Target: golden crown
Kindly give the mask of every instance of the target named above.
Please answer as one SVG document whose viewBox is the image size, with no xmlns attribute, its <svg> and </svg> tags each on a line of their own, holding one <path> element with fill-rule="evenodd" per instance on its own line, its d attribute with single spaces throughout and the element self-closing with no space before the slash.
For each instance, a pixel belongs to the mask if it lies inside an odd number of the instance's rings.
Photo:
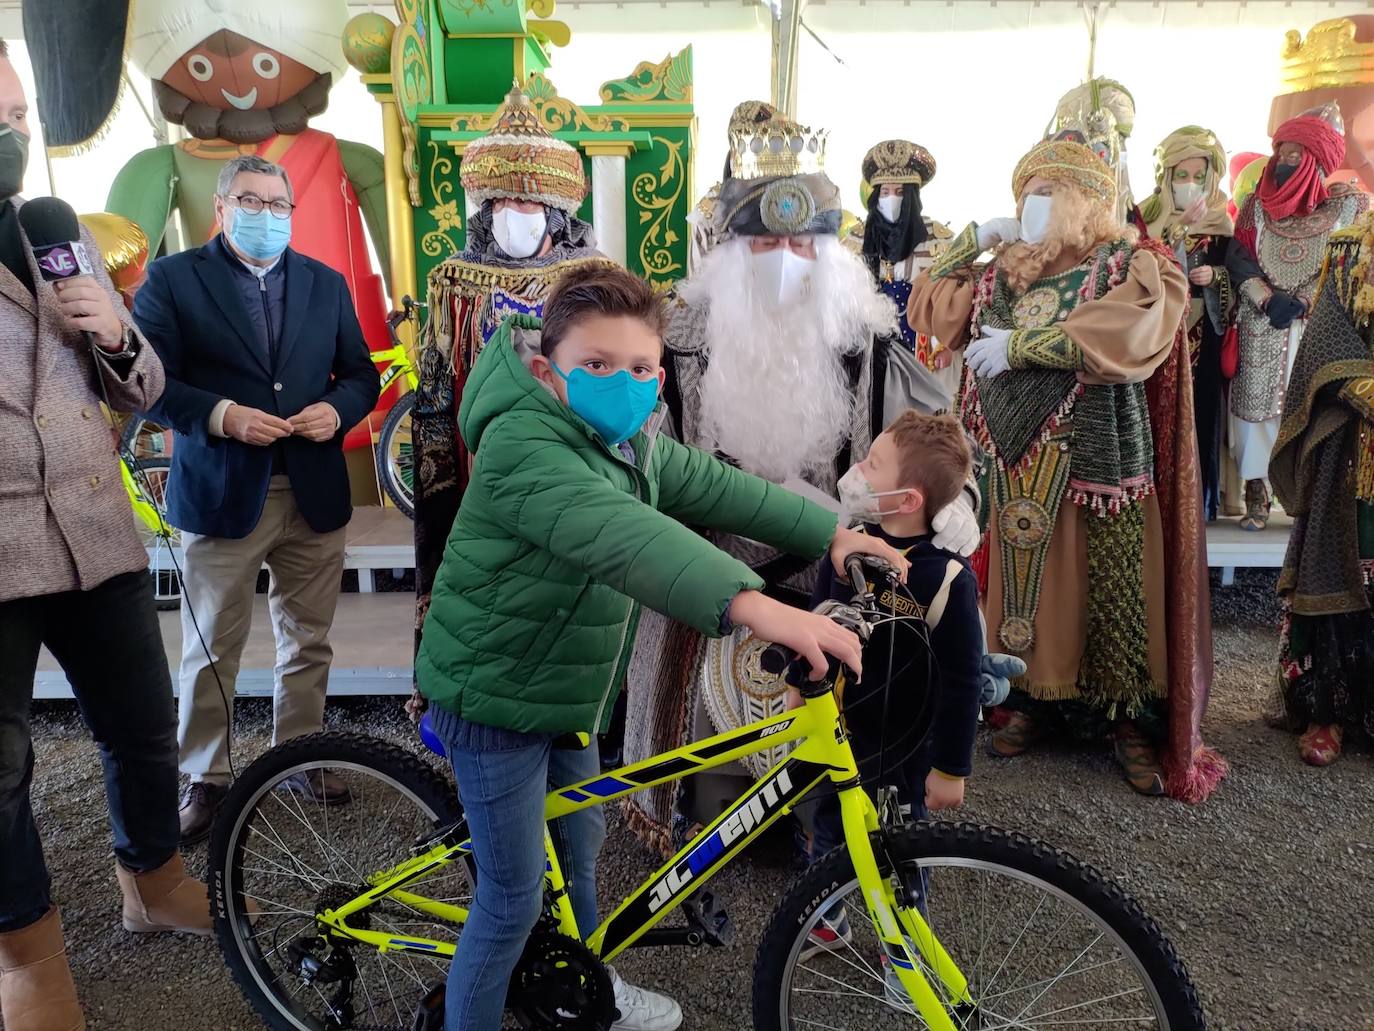
<svg viewBox="0 0 1374 1031">
<path fill-rule="evenodd" d="M 741 180 L 786 177 L 819 173 L 823 172 L 827 130 L 815 130 L 790 122 L 774 121 L 743 128 L 733 128 L 730 133 L 731 166 L 733 177 Z"/>
<path fill-rule="evenodd" d="M 1347 17 L 1320 22 L 1309 31 L 1305 40 L 1297 29 L 1286 33 L 1282 56 L 1280 95 L 1358 85 L 1374 84 L 1374 44 L 1357 41 L 1357 25 Z"/>
</svg>

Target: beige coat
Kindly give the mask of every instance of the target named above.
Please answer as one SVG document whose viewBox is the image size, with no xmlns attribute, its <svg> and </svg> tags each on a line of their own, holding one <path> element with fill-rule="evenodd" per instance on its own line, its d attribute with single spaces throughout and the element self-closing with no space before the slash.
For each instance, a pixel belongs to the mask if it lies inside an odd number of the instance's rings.
<svg viewBox="0 0 1374 1031">
<path fill-rule="evenodd" d="M 96 361 L 81 333 L 66 329 L 52 289 L 42 281 L 26 243 L 37 298 L 6 268 L 0 264 L 0 505 L 0 601 L 94 587 L 115 575 L 147 568 L 147 556 L 138 536 L 116 457 L 113 432 L 103 416 L 95 376 L 98 367 L 114 407 L 121 411 L 144 410 L 160 397 L 165 374 L 153 348 L 139 337 L 137 355 L 132 361 Z M 96 278 L 108 292 L 121 320 L 132 329 L 132 321 L 100 263 L 93 237 L 83 229 L 83 240 L 97 267 Z"/>
</svg>

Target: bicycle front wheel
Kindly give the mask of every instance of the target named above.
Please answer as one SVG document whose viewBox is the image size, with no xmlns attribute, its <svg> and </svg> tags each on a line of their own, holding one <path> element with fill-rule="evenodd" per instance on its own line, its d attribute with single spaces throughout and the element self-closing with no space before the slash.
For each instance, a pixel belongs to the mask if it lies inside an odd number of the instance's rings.
<svg viewBox="0 0 1374 1031">
<path fill-rule="evenodd" d="M 1018 834 L 965 824 L 918 822 L 894 832 L 889 844 L 905 885 L 921 895 L 928 926 L 968 982 L 972 1007 L 949 997 L 933 965 L 921 961 L 921 972 L 941 999 L 951 1024 L 961 1031 L 1088 1029 L 1157 1029 L 1203 1031 L 1206 1019 L 1183 963 L 1156 923 L 1117 884 L 1060 850 Z M 753 1005 L 754 1027 L 760 1031 L 819 1028 L 853 1031 L 928 1027 L 890 967 L 871 923 L 847 849 L 842 845 L 810 869 L 780 902 L 761 941 L 756 961 Z"/>
<path fill-rule="evenodd" d="M 414 519 L 414 446 L 411 425 L 411 416 L 416 393 L 412 391 L 400 397 L 389 411 L 381 429 L 375 449 L 375 461 L 382 487 L 398 509 L 409 518 Z"/>
<path fill-rule="evenodd" d="M 301 1031 L 363 1027 L 377 1031 L 408 1031 L 417 1005 L 429 989 L 447 976 L 448 960 L 419 954 L 384 950 L 322 931 L 315 914 L 337 908 L 366 889 L 370 877 L 409 858 L 414 845 L 457 817 L 458 806 L 451 786 L 418 757 L 394 745 L 358 734 L 327 732 L 289 740 L 261 756 L 236 781 L 218 812 L 209 853 L 215 932 L 231 972 L 246 997 L 271 1028 Z M 453 941 L 460 929 L 397 899 L 386 896 L 350 918 L 350 925 L 413 939 Z M 469 907 L 474 880 L 467 862 L 458 861 L 407 884 L 408 891 L 431 901 Z M 300 788 L 325 770 L 334 781 L 333 804 L 322 804 Z"/>
</svg>

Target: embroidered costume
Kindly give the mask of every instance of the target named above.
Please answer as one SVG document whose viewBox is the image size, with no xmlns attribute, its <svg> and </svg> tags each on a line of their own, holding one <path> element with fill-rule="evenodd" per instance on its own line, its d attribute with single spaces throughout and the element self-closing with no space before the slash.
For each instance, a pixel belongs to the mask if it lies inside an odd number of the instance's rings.
<svg viewBox="0 0 1374 1031">
<path fill-rule="evenodd" d="M 1221 364 L 1222 341 L 1234 315 L 1235 296 L 1225 262 L 1234 227 L 1219 183 L 1226 164 L 1225 151 L 1212 132 L 1195 125 L 1176 130 L 1155 149 L 1156 185 L 1154 192 L 1140 207 L 1151 237 L 1167 245 L 1186 272 L 1211 276 L 1207 284 L 1190 283 L 1191 301 L 1187 318 L 1189 350 L 1193 366 L 1194 402 L 1205 512 L 1209 521 L 1217 518 L 1220 504 L 1220 442 L 1222 438 L 1223 382 Z M 1196 198 L 1206 206 L 1196 221 L 1185 221 L 1185 213 Z"/>
<path fill-rule="evenodd" d="M 1128 721 L 1167 740 L 1164 786 L 1175 797 L 1198 801 L 1207 796 L 1226 769 L 1220 758 L 1203 747 L 1198 729 L 1210 684 L 1212 662 L 1185 317 L 1189 300 L 1186 279 L 1165 247 L 1126 231 L 1090 245 L 1078 264 L 1014 290 L 1008 279 L 1009 252 L 1027 253 L 1024 242 L 1002 248 L 988 266 L 979 266 L 978 226 L 970 225 L 916 285 L 909 314 L 915 327 L 959 348 L 985 330 L 1006 331 L 1010 371 L 989 377 L 965 369 L 962 416 L 989 456 L 986 613 L 990 649 L 1002 648 L 1026 660 L 1028 673 L 1014 684 L 1011 708 L 1034 712 L 1036 722 L 1083 718 L 1103 728 Z M 1032 178 L 1054 184 L 1056 205 L 1077 199 L 1108 220 L 1118 197 L 1115 175 L 1090 148 L 1071 140 L 1048 140 L 1033 148 L 1014 170 L 1013 191 L 1019 201 Z"/>
<path fill-rule="evenodd" d="M 1288 120 L 1274 134 L 1275 157 L 1268 162 L 1257 190 L 1241 209 L 1227 265 L 1240 298 L 1238 311 L 1239 365 L 1230 389 L 1230 443 L 1246 492 L 1247 511 L 1242 526 L 1258 530 L 1266 526 L 1270 493 L 1264 479 L 1278 433 L 1287 382 L 1310 307 L 1327 240 L 1334 231 L 1350 226 L 1368 205 L 1368 197 L 1343 184 L 1327 187 L 1326 177 L 1345 157 L 1345 143 L 1339 110 L 1334 105 Z M 1277 155 L 1285 143 L 1303 147 L 1300 164 L 1281 167 Z"/>
<path fill-rule="evenodd" d="M 923 214 L 921 191 L 935 176 L 936 162 L 925 148 L 906 140 L 888 140 L 874 146 L 865 156 L 862 166 L 867 217 L 842 236 L 846 246 L 863 257 L 883 293 L 892 299 L 898 311 L 899 331 L 905 344 L 928 369 L 932 369 L 952 400 L 958 384 L 963 361 L 957 353 L 941 349 L 939 342 L 910 328 L 906 313 L 913 282 L 943 252 L 952 236 L 947 226 Z M 883 186 L 900 188 L 901 193 L 888 198 L 888 207 L 897 209 L 895 221 L 884 214 Z"/>
<path fill-rule="evenodd" d="M 596 252 L 590 225 L 574 216 L 587 191 L 579 151 L 547 133 L 525 96 L 517 88 L 509 94 L 490 133 L 467 146 L 459 173 L 466 195 L 482 207 L 468 222 L 465 250 L 434 268 L 428 282 L 429 319 L 419 353 L 419 383 L 411 423 L 416 452 L 415 515 L 417 598 L 417 641 L 428 607 L 430 591 L 467 482 L 469 455 L 457 429 L 457 404 L 467 374 L 483 346 L 509 315 L 542 315 L 542 302 L 560 276 L 570 267 L 585 261 L 613 262 Z M 544 204 L 549 250 L 527 258 L 513 258 L 504 251 L 493 235 L 493 201 L 504 198 Z"/>
<path fill-rule="evenodd" d="M 1295 521 L 1278 587 L 1286 603 L 1279 662 L 1284 717 L 1294 730 L 1337 727 L 1368 739 L 1374 737 L 1374 326 L 1374 275 L 1374 214 L 1365 214 L 1356 227 L 1334 233 L 1330 239 L 1312 313 L 1297 351 L 1270 473 L 1276 494 Z M 1340 744 L 1338 728 L 1334 735 L 1337 755 Z"/>
<path fill-rule="evenodd" d="M 718 241 L 700 266 L 670 297 L 664 361 L 668 427 L 680 440 L 713 452 L 743 468 L 836 507 L 836 482 L 886 424 L 907 407 L 932 412 L 948 405 L 936 381 L 901 343 L 891 302 L 878 293 L 861 259 L 844 249 L 837 238 L 842 219 L 839 191 L 823 170 L 825 133 L 776 119 L 731 129 L 731 177 L 724 181 L 715 205 Z M 787 686 L 758 665 L 765 643 L 741 627 L 719 640 L 709 640 L 683 624 L 646 612 L 639 629 L 629 676 L 625 757 L 629 763 L 783 711 Z M 691 778 L 678 808 L 675 784 L 638 793 L 625 801 L 629 825 L 651 846 L 670 852 L 675 810 L 704 823 L 782 756 L 782 751 L 747 758 L 748 774 L 737 765 Z M 715 543 L 759 572 L 770 594 L 805 606 L 815 578 L 813 565 L 740 537 L 716 537 Z M 815 245 L 815 258 L 799 257 L 791 248 Z M 771 253 L 754 255 L 750 243 L 771 244 Z"/>
</svg>

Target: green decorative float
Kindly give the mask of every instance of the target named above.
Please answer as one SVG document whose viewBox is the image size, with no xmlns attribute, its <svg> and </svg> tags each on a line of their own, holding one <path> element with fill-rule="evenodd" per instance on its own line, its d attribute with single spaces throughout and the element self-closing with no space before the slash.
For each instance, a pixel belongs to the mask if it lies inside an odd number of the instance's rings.
<svg viewBox="0 0 1374 1031">
<path fill-rule="evenodd" d="M 355 16 L 345 32 L 345 54 L 384 109 L 392 293 L 418 296 L 432 268 L 464 248 L 468 204 L 457 172 L 466 145 L 494 128 L 495 115 L 514 83 L 520 84 L 546 130 L 579 150 L 591 189 L 578 215 L 594 224 L 599 250 L 665 288 L 687 273 L 687 218 L 694 193 L 692 162 L 695 128 L 690 47 L 659 62 L 642 62 L 626 77 L 605 82 L 597 105 L 583 107 L 561 96 L 548 76 L 551 49 L 569 42 L 569 26 L 552 19 L 553 0 L 396 0 L 397 26 L 372 13 Z"/>
</svg>

